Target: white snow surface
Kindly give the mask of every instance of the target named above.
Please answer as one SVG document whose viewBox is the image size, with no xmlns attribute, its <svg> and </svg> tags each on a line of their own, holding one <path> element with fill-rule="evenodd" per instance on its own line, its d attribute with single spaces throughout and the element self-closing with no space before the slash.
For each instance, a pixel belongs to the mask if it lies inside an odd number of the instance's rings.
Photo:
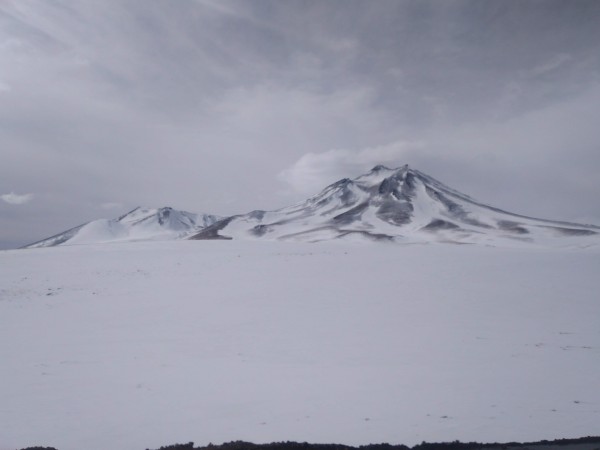
<svg viewBox="0 0 600 450">
<path fill-rule="evenodd" d="M 257 442 L 288 440 L 353 444 L 384 442 L 412 445 L 425 441 L 522 441 L 580 437 L 598 433 L 600 421 L 600 278 L 600 249 L 489 248 L 484 246 L 440 244 L 386 245 L 334 241 L 315 244 L 260 241 L 150 241 L 0 251 L 0 450 L 37 445 L 54 446 L 61 450 L 135 450 L 188 441 L 201 445 L 241 439 Z"/>
</svg>

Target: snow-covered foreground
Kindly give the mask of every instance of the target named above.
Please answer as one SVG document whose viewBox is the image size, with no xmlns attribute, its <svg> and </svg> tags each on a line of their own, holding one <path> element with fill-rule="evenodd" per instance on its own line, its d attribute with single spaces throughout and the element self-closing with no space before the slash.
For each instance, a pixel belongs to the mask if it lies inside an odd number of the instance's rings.
<svg viewBox="0 0 600 450">
<path fill-rule="evenodd" d="M 600 250 L 499 249 L 473 246 L 328 243 L 310 244 L 231 241 L 175 241 L 63 247 L 0 252 L 0 450 L 33 445 L 52 445 L 62 450 L 143 450 L 177 442 L 216 443 L 239 439 L 261 442 L 287 440 L 357 444 L 376 442 L 414 444 L 426 440 L 517 441 L 579 437 L 598 433 L 600 421 Z"/>
</svg>

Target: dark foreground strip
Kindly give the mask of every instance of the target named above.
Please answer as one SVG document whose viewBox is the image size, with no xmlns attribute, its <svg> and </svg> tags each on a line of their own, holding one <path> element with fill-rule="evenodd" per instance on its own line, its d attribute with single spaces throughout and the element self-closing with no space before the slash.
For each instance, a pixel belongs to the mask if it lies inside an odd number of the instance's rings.
<svg viewBox="0 0 600 450">
<path fill-rule="evenodd" d="M 600 436 L 586 437 L 575 439 L 562 439 L 550 441 L 544 440 L 536 442 L 522 443 L 491 443 L 485 444 L 472 442 L 464 443 L 457 441 L 446 443 L 428 443 L 424 442 L 411 448 L 404 445 L 373 444 L 355 447 L 337 444 L 315 444 L 291 442 L 280 442 L 265 444 L 254 444 L 249 442 L 237 441 L 216 445 L 209 444 L 208 446 L 194 447 L 193 441 L 186 444 L 176 444 L 161 447 L 157 450 L 600 450 Z M 38 447 L 25 448 L 20 450 L 59 450 L 53 447 Z"/>
</svg>

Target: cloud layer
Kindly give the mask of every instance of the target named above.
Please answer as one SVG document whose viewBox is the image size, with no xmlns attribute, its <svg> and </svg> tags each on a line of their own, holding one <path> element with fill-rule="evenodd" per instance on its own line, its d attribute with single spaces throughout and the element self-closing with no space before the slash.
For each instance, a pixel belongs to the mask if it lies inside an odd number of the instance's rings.
<svg viewBox="0 0 600 450">
<path fill-rule="evenodd" d="M 181 2 L 139 1 L 8 0 L 0 4 L 0 192 L 36 192 L 36 201 L 17 209 L 0 202 L 0 247 L 24 244 L 80 223 L 141 205 L 174 207 L 225 215 L 256 208 L 272 209 L 294 202 L 341 177 L 354 176 L 378 163 L 398 166 L 407 163 L 490 203 L 538 216 L 600 222 L 600 206 L 594 196 L 600 189 L 600 132 L 593 119 L 600 116 L 599 2 L 593 0 L 528 2 L 509 0 L 500 2 L 384 0 L 365 5 L 359 1 L 199 1 Z"/>
<path fill-rule="evenodd" d="M 0 195 L 0 199 L 9 204 L 14 205 L 21 205 L 29 202 L 33 199 L 34 195 L 32 193 L 22 194 L 16 194 L 13 192 L 9 193 Z"/>
<path fill-rule="evenodd" d="M 304 194 L 314 193 L 323 188 L 325 184 L 342 178 L 356 176 L 366 172 L 376 165 L 381 164 L 395 167 L 401 161 L 408 161 L 410 155 L 424 147 L 424 143 L 400 141 L 377 147 L 366 148 L 356 151 L 345 149 L 334 149 L 319 153 L 306 153 L 289 168 L 283 171 L 279 175 L 280 180 L 290 185 L 294 190 Z"/>
</svg>

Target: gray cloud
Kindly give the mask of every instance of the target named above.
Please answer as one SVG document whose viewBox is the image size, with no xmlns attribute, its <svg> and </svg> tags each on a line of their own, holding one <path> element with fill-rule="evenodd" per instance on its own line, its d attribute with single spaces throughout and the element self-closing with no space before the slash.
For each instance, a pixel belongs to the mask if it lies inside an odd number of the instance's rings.
<svg viewBox="0 0 600 450">
<path fill-rule="evenodd" d="M 392 1 L 365 2 L 273 1 L 66 1 L 19 0 L 0 3 L 0 192 L 36 192 L 36 201 L 16 209 L 0 205 L 0 247 L 26 243 L 85 221 L 116 214 L 139 204 L 227 214 L 285 206 L 344 176 L 353 176 L 379 162 L 395 166 L 410 164 L 471 195 L 507 209 L 552 218 L 600 222 L 600 206 L 594 196 L 599 191 L 600 133 L 593 120 L 600 115 L 600 56 L 598 52 L 600 3 L 596 1 Z"/>
<path fill-rule="evenodd" d="M 319 153 L 306 153 L 289 168 L 279 174 L 279 179 L 290 185 L 294 190 L 306 194 L 314 193 L 332 180 L 348 177 L 357 176 L 368 171 L 377 164 L 387 164 L 394 168 L 398 161 L 405 161 L 409 155 L 417 154 L 424 147 L 424 143 L 399 141 L 382 146 L 365 148 L 357 152 L 346 149 L 334 149 Z"/>
<path fill-rule="evenodd" d="M 18 194 L 11 192 L 12 193 L 4 194 L 0 195 L 0 199 L 9 204 L 16 205 L 21 205 L 29 202 L 34 198 L 34 194 L 30 193 L 24 194 Z"/>
</svg>

